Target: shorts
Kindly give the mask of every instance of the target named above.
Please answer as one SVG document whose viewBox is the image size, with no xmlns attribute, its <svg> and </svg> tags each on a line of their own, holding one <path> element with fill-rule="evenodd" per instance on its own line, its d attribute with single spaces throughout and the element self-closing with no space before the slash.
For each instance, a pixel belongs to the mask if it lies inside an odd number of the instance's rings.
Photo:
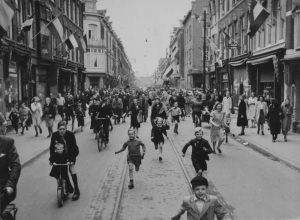
<svg viewBox="0 0 300 220">
<path fill-rule="evenodd" d="M 173 122 L 177 121 L 179 124 L 180 120 L 180 116 L 178 115 L 176 116 L 172 116 L 172 121 L 175 121 Z"/>
<path fill-rule="evenodd" d="M 206 171 L 207 169 L 207 164 L 205 160 L 193 159 L 192 160 L 192 161 L 195 171 L 198 173 L 199 170 Z"/>
<path fill-rule="evenodd" d="M 141 155 L 128 155 L 127 158 L 127 162 L 128 164 L 131 163 L 135 165 L 135 167 L 139 167 L 141 165 L 141 161 L 142 159 Z"/>
</svg>

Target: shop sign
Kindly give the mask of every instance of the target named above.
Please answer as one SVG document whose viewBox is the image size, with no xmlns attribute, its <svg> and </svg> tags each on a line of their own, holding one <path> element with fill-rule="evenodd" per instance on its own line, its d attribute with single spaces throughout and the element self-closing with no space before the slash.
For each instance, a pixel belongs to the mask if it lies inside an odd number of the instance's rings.
<svg viewBox="0 0 300 220">
<path fill-rule="evenodd" d="M 15 61 L 10 61 L 9 66 L 9 77 L 17 77 L 17 73 L 16 68 L 17 70 L 16 63 Z"/>
</svg>

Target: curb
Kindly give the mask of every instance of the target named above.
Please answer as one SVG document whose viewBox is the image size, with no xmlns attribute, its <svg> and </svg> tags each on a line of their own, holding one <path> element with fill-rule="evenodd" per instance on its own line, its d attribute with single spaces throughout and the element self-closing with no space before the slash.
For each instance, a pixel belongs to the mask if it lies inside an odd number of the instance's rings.
<svg viewBox="0 0 300 220">
<path fill-rule="evenodd" d="M 37 159 L 41 156 L 45 154 L 49 151 L 49 150 L 48 146 L 47 148 L 42 150 L 32 157 L 21 163 L 21 167 L 22 169 L 28 166 Z M 73 133 L 76 134 L 80 129 L 78 128 L 76 129 L 74 129 Z M 88 121 L 84 126 L 85 128 L 85 126 L 90 124 L 90 121 Z"/>
<path fill-rule="evenodd" d="M 231 133 L 229 135 L 230 139 L 231 138 L 242 145 L 251 149 L 274 161 L 278 161 L 292 169 L 293 169 L 300 173 L 300 167 L 292 162 L 289 161 L 285 159 L 280 158 L 280 157 L 273 153 L 260 147 L 257 145 L 250 142 L 249 141 L 242 138 L 241 137 Z M 246 143 L 248 144 L 245 144 Z"/>
</svg>

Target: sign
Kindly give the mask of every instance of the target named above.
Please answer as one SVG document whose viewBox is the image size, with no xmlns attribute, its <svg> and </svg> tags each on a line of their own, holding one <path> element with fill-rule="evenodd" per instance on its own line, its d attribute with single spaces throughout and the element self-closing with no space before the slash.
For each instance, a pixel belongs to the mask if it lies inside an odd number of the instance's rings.
<svg viewBox="0 0 300 220">
<path fill-rule="evenodd" d="M 16 62 L 14 61 L 10 61 L 9 64 L 9 73 L 16 73 L 17 66 L 16 68 Z"/>
</svg>

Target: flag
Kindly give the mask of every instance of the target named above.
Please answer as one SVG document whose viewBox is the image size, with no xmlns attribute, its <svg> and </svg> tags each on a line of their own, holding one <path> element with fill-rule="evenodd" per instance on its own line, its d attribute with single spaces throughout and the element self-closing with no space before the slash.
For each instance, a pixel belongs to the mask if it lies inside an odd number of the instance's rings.
<svg viewBox="0 0 300 220">
<path fill-rule="evenodd" d="M 258 30 L 262 24 L 263 24 L 270 14 L 261 4 L 261 3 L 255 0 L 252 0 L 249 13 L 249 19 L 248 34 L 250 38 L 252 38 Z"/>
<path fill-rule="evenodd" d="M 68 37 L 69 38 L 65 40 L 65 44 L 66 44 L 69 50 L 74 49 L 78 47 L 78 43 L 74 36 L 74 34 L 72 34 Z"/>
<path fill-rule="evenodd" d="M 2 29 L 6 32 L 8 29 L 11 23 L 12 17 L 14 16 L 14 12 L 12 8 L 4 1 L 6 0 L 0 0 L 0 29 Z"/>
<path fill-rule="evenodd" d="M 87 50 L 87 38 L 86 34 L 81 37 L 80 38 L 81 45 L 84 52 L 88 51 Z"/>
<path fill-rule="evenodd" d="M 22 23 L 21 28 L 22 31 L 25 32 L 29 31 L 31 28 L 33 22 L 33 18 L 29 19 L 26 20 L 26 21 Z"/>
<path fill-rule="evenodd" d="M 219 53 L 220 51 L 220 50 L 217 46 L 211 39 L 207 38 L 208 39 L 211 50 L 215 53 Z"/>
<path fill-rule="evenodd" d="M 54 34 L 56 38 L 60 40 L 60 42 L 63 42 L 64 40 L 63 30 L 64 30 L 62 25 L 59 19 L 59 17 L 58 15 L 55 19 L 50 22 L 49 27 L 50 30 L 52 34 Z"/>
</svg>

